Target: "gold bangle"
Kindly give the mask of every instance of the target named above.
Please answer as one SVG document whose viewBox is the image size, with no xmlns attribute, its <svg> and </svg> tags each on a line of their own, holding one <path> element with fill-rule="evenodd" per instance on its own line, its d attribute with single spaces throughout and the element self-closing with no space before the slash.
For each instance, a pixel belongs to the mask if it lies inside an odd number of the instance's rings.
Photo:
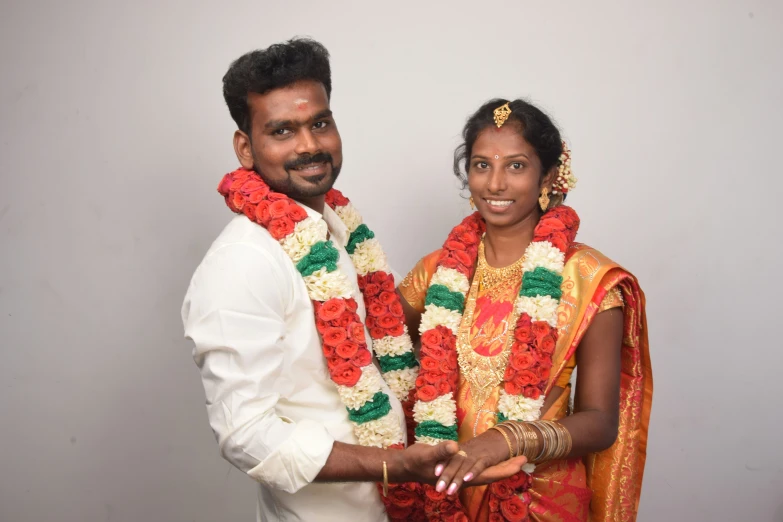
<svg viewBox="0 0 783 522">
<path fill-rule="evenodd" d="M 512 444 L 509 437 L 505 432 L 503 429 L 501 429 L 498 425 L 494 425 L 491 429 L 497 430 L 503 436 L 506 441 L 508 445 L 509 451 L 509 459 L 513 458 L 514 456 Z"/>
<path fill-rule="evenodd" d="M 388 496 L 388 479 L 387 462 L 383 460 L 383 496 L 386 497 Z"/>
</svg>

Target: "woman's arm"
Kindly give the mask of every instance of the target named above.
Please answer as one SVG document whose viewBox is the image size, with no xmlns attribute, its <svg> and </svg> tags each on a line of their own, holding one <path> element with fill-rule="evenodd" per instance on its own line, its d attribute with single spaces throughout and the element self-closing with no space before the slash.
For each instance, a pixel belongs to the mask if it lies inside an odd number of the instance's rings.
<svg viewBox="0 0 783 522">
<path fill-rule="evenodd" d="M 623 313 L 621 308 L 614 308 L 598 314 L 586 332 L 576 353 L 578 371 L 574 414 L 559 421 L 569 432 L 572 438 L 572 449 L 568 457 L 578 457 L 606 449 L 614 443 L 618 430 L 621 353 L 623 324 Z M 456 455 L 446 462 L 436 488 L 442 491 L 446 489 L 451 494 L 456 493 L 464 482 L 468 482 L 487 467 L 509 458 L 508 443 L 497 430 L 490 430 L 460 446 L 467 456 Z M 557 394 L 553 392 L 547 401 L 547 406 L 553 402 Z"/>
</svg>

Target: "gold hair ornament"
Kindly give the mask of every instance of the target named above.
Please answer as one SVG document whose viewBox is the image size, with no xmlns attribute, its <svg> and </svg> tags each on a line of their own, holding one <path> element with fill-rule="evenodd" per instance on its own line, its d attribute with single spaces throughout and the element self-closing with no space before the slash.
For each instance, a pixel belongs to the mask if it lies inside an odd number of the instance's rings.
<svg viewBox="0 0 783 522">
<path fill-rule="evenodd" d="M 557 175 L 552 187 L 552 195 L 560 193 L 564 195 L 576 187 L 577 179 L 573 174 L 571 168 L 571 152 L 565 141 L 562 141 L 563 151 L 559 159 L 559 165 Z"/>
<path fill-rule="evenodd" d="M 493 111 L 495 123 L 499 129 L 507 120 L 512 111 L 511 110 L 508 102 L 503 105 L 497 108 Z"/>
</svg>

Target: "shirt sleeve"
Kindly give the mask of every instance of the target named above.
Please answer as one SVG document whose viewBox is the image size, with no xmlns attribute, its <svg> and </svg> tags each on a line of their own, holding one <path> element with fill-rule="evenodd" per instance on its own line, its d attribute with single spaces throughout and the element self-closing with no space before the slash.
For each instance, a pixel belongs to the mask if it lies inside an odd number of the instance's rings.
<svg viewBox="0 0 783 522">
<path fill-rule="evenodd" d="M 292 293 L 290 278 L 268 252 L 247 243 L 232 243 L 221 247 L 209 254 L 193 277 L 182 311 L 186 337 L 194 341 L 193 357 L 201 372 L 210 424 L 218 441 L 221 453 L 225 459 L 256 480 L 271 487 L 292 493 L 312 482 L 325 463 L 333 447 L 334 439 L 323 425 L 311 420 L 292 421 L 277 415 L 276 404 L 281 397 L 276 390 L 285 378 L 285 311 L 287 299 Z"/>
</svg>

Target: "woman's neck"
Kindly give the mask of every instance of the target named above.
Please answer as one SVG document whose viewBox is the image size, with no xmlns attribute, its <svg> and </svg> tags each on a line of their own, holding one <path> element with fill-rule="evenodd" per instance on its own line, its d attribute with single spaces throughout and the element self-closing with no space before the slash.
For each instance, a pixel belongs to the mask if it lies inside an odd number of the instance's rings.
<svg viewBox="0 0 783 522">
<path fill-rule="evenodd" d="M 525 250 L 533 239 L 534 231 L 539 219 L 539 213 L 534 212 L 521 221 L 506 227 L 498 227 L 487 223 L 484 241 L 486 258 L 489 265 L 496 268 L 501 268 L 512 264 L 524 255 Z"/>
</svg>

